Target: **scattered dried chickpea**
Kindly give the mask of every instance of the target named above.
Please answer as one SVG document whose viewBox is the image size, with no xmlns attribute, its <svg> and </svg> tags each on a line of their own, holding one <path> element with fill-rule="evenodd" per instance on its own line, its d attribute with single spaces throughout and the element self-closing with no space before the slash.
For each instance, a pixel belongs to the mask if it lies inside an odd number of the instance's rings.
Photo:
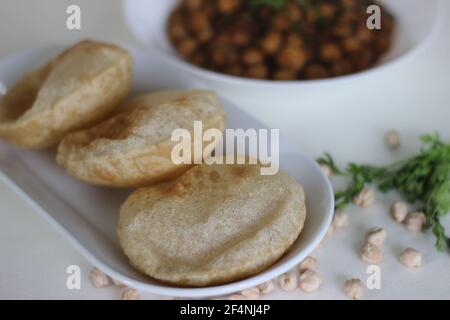
<svg viewBox="0 0 450 320">
<path fill-rule="evenodd" d="M 259 286 L 260 293 L 263 295 L 269 294 L 270 293 L 275 289 L 276 285 L 274 280 L 271 280 L 264 283 Z"/>
<path fill-rule="evenodd" d="M 349 216 L 345 211 L 339 210 L 335 212 L 333 219 L 333 225 L 336 229 L 340 228 L 344 228 L 349 226 L 350 225 L 350 221 Z"/>
<path fill-rule="evenodd" d="M 281 289 L 288 292 L 295 290 L 297 288 L 298 278 L 297 273 L 293 271 L 290 271 L 278 277 L 278 283 Z"/>
<path fill-rule="evenodd" d="M 90 275 L 90 279 L 93 285 L 97 288 L 108 286 L 111 284 L 111 280 L 109 276 L 108 276 L 98 268 L 95 267 L 91 270 Z"/>
<path fill-rule="evenodd" d="M 400 135 L 398 131 L 394 130 L 390 130 L 386 133 L 385 138 L 385 143 L 388 148 L 392 150 L 395 150 L 399 148 L 401 143 L 400 139 Z"/>
<path fill-rule="evenodd" d="M 322 280 L 320 276 L 314 271 L 310 270 L 307 270 L 301 274 L 299 278 L 299 288 L 305 292 L 309 293 L 316 292 L 320 287 L 322 283 Z"/>
<path fill-rule="evenodd" d="M 259 299 L 260 295 L 260 291 L 258 287 L 255 287 L 247 289 L 241 291 L 240 294 L 247 298 L 247 299 L 251 300 L 255 300 Z"/>
<path fill-rule="evenodd" d="M 121 296 L 122 300 L 140 300 L 140 292 L 135 289 L 130 288 L 126 288 L 122 290 Z"/>
<path fill-rule="evenodd" d="M 246 296 L 245 298 L 242 294 L 234 294 L 230 296 L 226 299 L 229 300 L 246 300 Z"/>
<path fill-rule="evenodd" d="M 426 223 L 426 217 L 424 213 L 420 212 L 412 212 L 414 213 L 409 213 L 406 217 L 405 222 L 406 228 L 410 231 L 414 232 L 418 232 L 421 231 Z"/>
<path fill-rule="evenodd" d="M 397 201 L 392 204 L 390 212 L 391 215 L 394 220 L 399 223 L 403 222 L 407 216 L 409 211 L 407 203 L 401 201 Z"/>
<path fill-rule="evenodd" d="M 316 268 L 317 264 L 317 259 L 311 256 L 307 256 L 298 266 L 298 269 L 300 273 L 302 273 L 308 270 L 313 270 Z"/>
<path fill-rule="evenodd" d="M 380 246 L 385 240 L 387 236 L 386 230 L 384 228 L 380 228 L 376 227 L 371 229 L 367 232 L 365 239 L 367 243 L 370 243 L 376 246 Z"/>
<path fill-rule="evenodd" d="M 412 268 L 417 268 L 421 266 L 421 253 L 416 250 L 411 248 L 407 248 L 401 253 L 400 258 L 400 262 L 407 267 Z"/>
<path fill-rule="evenodd" d="M 381 250 L 375 245 L 371 243 L 366 242 L 362 247 L 360 251 L 360 256 L 363 261 L 373 264 L 377 264 L 381 262 L 383 260 L 383 256 Z"/>
<path fill-rule="evenodd" d="M 362 281 L 360 279 L 354 278 L 355 279 L 350 279 L 345 282 L 344 289 L 345 294 L 350 298 L 356 300 L 361 300 L 364 294 L 364 285 Z"/>
<path fill-rule="evenodd" d="M 374 202 L 375 198 L 375 194 L 373 190 L 373 189 L 365 187 L 353 200 L 353 203 L 358 206 L 362 208 L 367 208 L 371 206 Z"/>
</svg>

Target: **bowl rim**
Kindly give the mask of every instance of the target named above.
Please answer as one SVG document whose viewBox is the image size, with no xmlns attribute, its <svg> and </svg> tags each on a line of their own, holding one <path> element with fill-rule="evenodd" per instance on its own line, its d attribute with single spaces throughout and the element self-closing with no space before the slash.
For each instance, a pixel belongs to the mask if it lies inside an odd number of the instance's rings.
<svg viewBox="0 0 450 320">
<path fill-rule="evenodd" d="M 421 53 L 432 41 L 442 25 L 445 9 L 448 3 L 444 0 L 437 0 L 434 14 L 435 18 L 429 32 L 425 36 L 416 46 L 392 60 L 355 73 L 331 78 L 307 80 L 293 80 L 289 81 L 283 80 L 265 80 L 248 78 L 235 76 L 217 72 L 199 67 L 188 62 L 176 55 L 172 55 L 162 51 L 158 45 L 154 44 L 154 40 L 144 41 L 135 31 L 130 22 L 130 0 L 123 0 L 123 13 L 126 25 L 135 38 L 148 50 L 153 49 L 152 52 L 163 61 L 196 77 L 201 81 L 210 80 L 227 84 L 243 86 L 251 86 L 264 88 L 281 89 L 285 89 L 323 85 L 324 86 L 345 83 L 363 78 L 367 76 L 371 76 L 392 68 L 412 59 Z"/>
</svg>

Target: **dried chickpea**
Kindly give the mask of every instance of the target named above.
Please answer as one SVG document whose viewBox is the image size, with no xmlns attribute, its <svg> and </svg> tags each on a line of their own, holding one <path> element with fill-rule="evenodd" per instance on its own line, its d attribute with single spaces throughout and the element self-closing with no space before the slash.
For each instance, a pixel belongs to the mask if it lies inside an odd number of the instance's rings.
<svg viewBox="0 0 450 320">
<path fill-rule="evenodd" d="M 411 248 L 407 248 L 401 253 L 400 258 L 399 257 L 401 263 L 407 267 L 412 268 L 417 268 L 421 267 L 422 257 L 420 252 L 416 250 Z"/>
<path fill-rule="evenodd" d="M 108 276 L 99 269 L 95 267 L 91 270 L 90 275 L 90 279 L 93 285 L 97 288 L 108 286 L 111 284 L 111 280 L 109 276 Z"/>
<path fill-rule="evenodd" d="M 276 284 L 274 280 L 271 280 L 264 283 L 259 286 L 260 294 L 265 295 L 271 293 L 276 288 Z"/>
<path fill-rule="evenodd" d="M 317 259 L 311 256 L 307 256 L 298 266 L 298 269 L 301 274 L 307 270 L 313 270 L 316 268 L 317 264 Z"/>
<path fill-rule="evenodd" d="M 385 229 L 383 228 L 379 228 L 375 227 L 375 228 L 370 229 L 367 233 L 365 238 L 367 243 L 370 243 L 374 245 L 379 246 L 384 242 L 387 236 L 387 233 Z"/>
<path fill-rule="evenodd" d="M 408 214 L 409 210 L 408 205 L 406 202 L 401 201 L 397 201 L 392 204 L 390 211 L 390 213 L 393 219 L 398 223 L 399 223 L 403 222 Z"/>
<path fill-rule="evenodd" d="M 278 283 L 281 289 L 288 292 L 295 290 L 297 288 L 298 278 L 297 273 L 293 271 L 290 271 L 278 277 Z"/>
<path fill-rule="evenodd" d="M 377 264 L 381 262 L 383 260 L 383 256 L 381 250 L 375 245 L 371 243 L 366 242 L 362 247 L 360 252 L 360 256 L 363 261 L 373 264 Z"/>
<path fill-rule="evenodd" d="M 121 296 L 122 300 L 140 300 L 140 292 L 135 289 L 130 288 L 126 288 L 122 290 Z"/>
<path fill-rule="evenodd" d="M 362 208 L 367 208 L 371 206 L 374 202 L 375 198 L 375 193 L 373 189 L 366 187 L 359 193 L 359 194 L 354 197 L 353 202 L 356 206 L 358 206 Z"/>
<path fill-rule="evenodd" d="M 320 287 L 322 283 L 322 280 L 320 276 L 314 271 L 310 270 L 306 270 L 300 275 L 299 280 L 299 286 L 302 291 L 309 293 L 316 292 Z"/>
<path fill-rule="evenodd" d="M 364 294 L 364 285 L 362 281 L 360 279 L 354 278 L 355 279 L 350 279 L 346 281 L 344 287 L 344 291 L 348 297 L 355 300 L 361 300 Z"/>
<path fill-rule="evenodd" d="M 426 217 L 424 213 L 420 212 L 412 212 L 407 215 L 405 221 L 406 228 L 410 231 L 414 232 L 418 232 L 421 231 L 426 223 Z"/>
</svg>

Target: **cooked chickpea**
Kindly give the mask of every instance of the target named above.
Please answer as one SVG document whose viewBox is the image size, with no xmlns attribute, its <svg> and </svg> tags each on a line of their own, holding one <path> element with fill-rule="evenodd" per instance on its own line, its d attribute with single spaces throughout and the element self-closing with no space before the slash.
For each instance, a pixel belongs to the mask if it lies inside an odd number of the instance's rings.
<svg viewBox="0 0 450 320">
<path fill-rule="evenodd" d="M 355 39 L 351 37 L 347 37 L 343 40 L 342 45 L 343 49 L 347 52 L 349 53 L 353 53 L 361 51 L 362 47 L 360 43 Z"/>
<path fill-rule="evenodd" d="M 272 24 L 273 22 L 273 28 L 278 31 L 286 31 L 290 26 L 290 21 L 282 14 L 276 14 L 273 19 Z"/>
<path fill-rule="evenodd" d="M 292 69 L 290 70 L 296 71 L 300 70 L 305 64 L 307 60 L 307 54 L 302 48 L 297 48 L 285 47 L 278 53 L 277 57 L 277 61 L 278 65 L 282 67 Z"/>
<path fill-rule="evenodd" d="M 303 13 L 301 9 L 296 4 L 292 3 L 288 3 L 286 7 L 286 14 L 288 18 L 291 22 L 297 22 L 301 20 L 303 16 Z"/>
<path fill-rule="evenodd" d="M 271 55 L 277 52 L 280 47 L 283 40 L 282 35 L 278 32 L 270 32 L 262 39 L 261 43 L 261 47 L 265 53 Z"/>
<path fill-rule="evenodd" d="M 297 73 L 294 71 L 287 69 L 279 69 L 274 73 L 273 78 L 276 80 L 286 80 L 284 81 L 291 80 L 295 80 L 297 76 Z"/>
<path fill-rule="evenodd" d="M 187 36 L 188 35 L 182 23 L 172 23 L 169 27 L 169 37 L 173 40 L 175 41 L 183 38 Z"/>
<path fill-rule="evenodd" d="M 178 43 L 177 47 L 180 54 L 184 57 L 189 57 L 195 51 L 197 47 L 197 43 L 194 39 L 190 38 L 185 38 Z"/>
<path fill-rule="evenodd" d="M 169 18 L 166 34 L 181 57 L 190 62 L 204 68 L 219 72 L 254 78 L 276 80 L 319 79 L 346 75 L 372 67 L 382 55 L 390 48 L 395 25 L 394 18 L 383 8 L 382 30 L 378 31 L 369 30 L 365 24 L 367 17 L 366 9 L 356 0 L 327 1 L 303 0 L 288 0 L 280 2 L 280 8 L 262 2 L 258 4 L 242 0 L 181 0 L 181 4 L 174 9 Z M 233 48 L 233 51 L 215 51 L 215 49 Z"/>
<path fill-rule="evenodd" d="M 312 64 L 307 67 L 305 71 L 306 78 L 309 79 L 313 80 L 314 79 L 322 79 L 328 77 L 328 72 L 324 66 L 317 64 Z"/>
<path fill-rule="evenodd" d="M 297 33 L 289 33 L 286 39 L 286 47 L 303 47 L 304 45 L 304 41 L 302 37 Z"/>
<path fill-rule="evenodd" d="M 234 13 L 238 10 L 241 5 L 241 0 L 218 0 L 218 3 L 217 3 L 219 11 L 221 12 L 229 15 Z"/>
<path fill-rule="evenodd" d="M 256 79 L 266 79 L 268 76 L 268 68 L 263 64 L 258 64 L 249 67 L 246 69 L 245 74 L 248 77 Z"/>
<path fill-rule="evenodd" d="M 203 4 L 203 0 L 184 0 L 184 4 L 187 9 L 191 10 L 195 10 L 199 9 L 202 5 Z"/>
<path fill-rule="evenodd" d="M 319 5 L 319 11 L 321 16 L 327 19 L 329 19 L 333 18 L 336 12 L 336 8 L 334 5 L 326 3 Z"/>
<path fill-rule="evenodd" d="M 258 49 L 254 48 L 249 48 L 243 52 L 241 59 L 244 64 L 251 65 L 261 64 L 264 60 L 264 56 L 262 52 Z"/>
<path fill-rule="evenodd" d="M 239 65 L 232 65 L 227 67 L 226 66 L 225 73 L 236 76 L 241 76 L 243 74 L 243 70 L 241 66 Z"/>
<path fill-rule="evenodd" d="M 199 32 L 205 29 L 210 28 L 210 23 L 208 18 L 200 12 L 195 12 L 190 16 L 189 21 L 189 29 L 195 32 Z"/>
<path fill-rule="evenodd" d="M 328 62 L 332 62 L 341 59 L 342 53 L 341 55 L 341 50 L 337 44 L 330 42 L 323 44 L 320 49 L 320 56 L 322 60 Z"/>
<path fill-rule="evenodd" d="M 233 33 L 232 38 L 233 43 L 238 46 L 243 46 L 247 45 L 250 41 L 250 36 L 248 32 L 242 30 L 238 30 Z"/>
<path fill-rule="evenodd" d="M 212 39 L 213 35 L 213 32 L 211 28 L 206 28 L 202 30 L 197 32 L 196 35 L 196 39 L 201 43 L 205 43 Z"/>
</svg>

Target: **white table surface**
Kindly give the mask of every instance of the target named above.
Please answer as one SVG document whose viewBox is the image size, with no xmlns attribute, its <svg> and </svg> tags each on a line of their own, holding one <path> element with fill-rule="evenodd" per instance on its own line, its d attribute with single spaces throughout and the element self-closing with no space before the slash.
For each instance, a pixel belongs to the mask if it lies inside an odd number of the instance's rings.
<svg viewBox="0 0 450 320">
<path fill-rule="evenodd" d="M 385 162 L 411 153 L 419 147 L 415 137 L 424 132 L 439 130 L 445 139 L 450 140 L 450 106 L 447 98 L 450 94 L 450 38 L 447 34 L 450 22 L 445 22 L 433 44 L 401 69 L 393 70 L 384 83 L 373 83 L 366 91 L 346 92 L 333 98 L 334 109 L 323 110 L 309 101 L 296 110 L 279 108 L 255 100 L 254 104 L 246 106 L 247 110 L 271 126 L 282 129 L 281 133 L 313 157 L 326 150 L 336 154 L 341 163 L 346 160 Z M 383 247 L 385 261 L 381 264 L 382 274 L 382 289 L 368 291 L 365 297 L 373 299 L 428 299 L 439 298 L 450 299 L 450 255 L 436 252 L 433 248 L 433 237 L 429 234 L 410 234 L 401 226 L 393 223 L 386 212 L 390 202 L 396 198 L 394 194 L 384 198 L 378 195 L 376 205 L 363 213 L 353 208 L 349 210 L 353 226 L 346 230 L 340 230 L 316 255 L 319 260 L 318 272 L 322 274 L 325 283 L 318 293 L 307 295 L 298 290 L 291 293 L 276 292 L 266 297 L 278 299 L 343 299 L 342 286 L 345 279 L 352 277 L 366 278 L 366 265 L 359 260 L 356 253 L 366 229 L 372 226 L 384 226 L 388 232 L 388 241 Z M 121 291 L 113 287 L 95 289 L 90 283 L 88 275 L 92 266 L 15 194 L 0 182 L 0 299 L 118 299 Z M 60 44 L 69 44 L 86 37 L 114 41 L 136 42 L 122 20 L 120 1 L 102 0 L 42 0 L 38 1 L 20 0 L 0 0 L 0 57 L 33 47 Z M 390 127 L 401 128 L 402 135 L 406 136 L 402 151 L 394 155 L 383 150 L 382 137 L 383 131 Z M 424 265 L 419 271 L 409 271 L 400 265 L 397 258 L 402 249 L 411 246 L 423 252 Z M 82 10 L 82 30 L 72 32 L 65 27 L 66 9 L 69 4 L 78 4 Z M 79 265 L 82 271 L 82 290 L 66 290 L 66 268 L 70 265 Z M 430 114 L 419 122 L 409 121 L 414 113 L 431 106 Z M 359 113 L 354 101 L 361 101 L 361 108 L 373 108 L 374 114 L 361 112 L 360 117 L 348 117 Z M 366 128 L 364 122 L 368 117 L 379 119 L 377 128 Z M 332 124 L 334 132 L 333 137 L 323 134 Z M 397 111 L 396 107 L 409 105 L 409 112 Z M 159 297 L 144 293 L 144 298 L 154 299 Z M 314 139 L 304 135 L 314 131 Z M 450 227 L 449 218 L 445 224 Z"/>
</svg>

